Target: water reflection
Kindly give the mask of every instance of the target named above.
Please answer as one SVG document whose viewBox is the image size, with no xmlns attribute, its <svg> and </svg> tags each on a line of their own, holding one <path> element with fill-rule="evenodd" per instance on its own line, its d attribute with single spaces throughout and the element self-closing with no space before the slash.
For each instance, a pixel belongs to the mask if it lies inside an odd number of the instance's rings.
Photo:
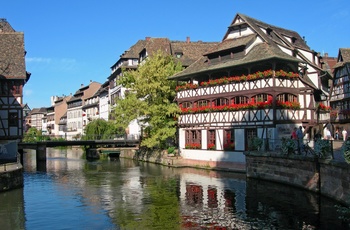
<svg viewBox="0 0 350 230">
<path fill-rule="evenodd" d="M 87 162 L 82 157 L 82 150 L 67 150 L 49 149 L 44 172 L 35 165 L 35 154 L 27 153 L 24 159 L 25 179 L 24 198 L 17 195 L 14 190 L 10 193 L 22 208 L 20 214 L 19 229 L 23 228 L 25 222 L 26 229 L 91 229 L 225 229 L 347 229 L 348 225 L 344 225 L 338 218 L 334 206 L 334 202 L 318 195 L 294 188 L 277 184 L 256 180 L 246 180 L 245 174 L 240 174 L 202 170 L 188 168 L 176 169 L 153 164 L 142 163 L 124 159 Z M 1 221 L 13 218 L 1 210 Z"/>
<path fill-rule="evenodd" d="M 8 192 L 6 192 L 0 193 L 0 223 L 1 229 L 25 229 L 25 219 L 24 206 L 23 189 L 21 188 L 22 189 L 18 189 Z"/>
</svg>

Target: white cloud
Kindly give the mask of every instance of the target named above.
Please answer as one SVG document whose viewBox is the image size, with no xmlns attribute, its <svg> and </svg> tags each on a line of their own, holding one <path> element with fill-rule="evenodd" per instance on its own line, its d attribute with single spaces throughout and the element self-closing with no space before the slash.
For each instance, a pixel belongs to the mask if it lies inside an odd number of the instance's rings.
<svg viewBox="0 0 350 230">
<path fill-rule="evenodd" d="M 32 57 L 28 57 L 27 59 L 26 57 L 27 68 L 29 72 L 33 72 L 44 71 L 46 75 L 51 75 L 52 73 L 65 72 L 70 72 L 75 70 L 78 69 L 78 64 L 76 60 L 77 59 L 67 58 L 52 58 Z"/>
<path fill-rule="evenodd" d="M 30 62 L 34 63 L 32 62 L 41 63 L 50 63 L 51 61 L 51 59 L 49 58 L 42 58 L 38 57 L 34 57 L 32 58 L 26 58 L 26 62 Z"/>
</svg>

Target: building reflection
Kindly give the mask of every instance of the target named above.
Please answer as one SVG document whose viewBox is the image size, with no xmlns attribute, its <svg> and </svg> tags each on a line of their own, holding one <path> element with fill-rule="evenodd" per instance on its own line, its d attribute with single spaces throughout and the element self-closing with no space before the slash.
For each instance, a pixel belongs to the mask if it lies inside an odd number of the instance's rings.
<svg viewBox="0 0 350 230">
<path fill-rule="evenodd" d="M 158 210 L 167 206 L 167 214 L 170 210 L 180 221 L 176 220 L 177 225 L 181 220 L 183 229 L 258 229 L 262 226 L 279 226 L 275 229 L 290 229 L 291 224 L 296 229 L 301 229 L 309 226 L 317 228 L 321 226 L 335 227 L 343 227 L 336 223 L 337 215 L 336 210 L 330 206 L 333 202 L 328 203 L 315 194 L 287 186 L 258 180 L 246 179 L 245 174 L 220 172 L 185 168 L 179 169 L 122 159 L 118 161 L 90 162 L 81 159 L 81 154 L 56 150 L 49 153 L 47 164 L 47 171 L 55 175 L 59 191 L 64 192 L 71 191 L 73 196 L 79 196 L 83 205 L 90 207 L 94 210 L 104 210 L 115 225 L 125 227 L 130 221 L 139 224 L 141 220 L 152 222 L 150 210 Z M 33 157 L 28 157 L 25 170 L 34 170 L 28 162 L 35 161 L 35 153 Z M 169 189 L 169 181 L 174 181 Z M 165 200 L 173 195 L 173 199 Z M 171 209 L 169 203 L 176 208 Z M 171 203 L 174 199 L 175 203 Z"/>
<path fill-rule="evenodd" d="M 230 177 L 221 178 L 219 173 L 211 172 L 211 176 L 203 175 L 194 173 L 194 169 L 192 173 L 181 173 L 180 188 L 180 196 L 183 225 L 182 227 L 187 229 L 196 228 L 209 227 L 212 229 L 230 229 L 240 227 L 245 227 L 245 223 L 239 219 L 245 217 L 244 213 L 246 212 L 245 204 L 246 184 L 241 175 L 231 174 Z M 196 171 L 200 173 L 202 171 L 198 170 Z"/>
</svg>

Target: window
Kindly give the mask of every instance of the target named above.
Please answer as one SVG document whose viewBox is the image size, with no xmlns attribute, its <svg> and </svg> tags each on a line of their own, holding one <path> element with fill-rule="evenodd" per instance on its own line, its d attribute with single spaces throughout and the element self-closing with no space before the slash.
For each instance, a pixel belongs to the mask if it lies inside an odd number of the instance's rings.
<svg viewBox="0 0 350 230">
<path fill-rule="evenodd" d="M 201 130 L 186 130 L 185 135 L 185 148 L 190 149 L 201 149 Z"/>
<path fill-rule="evenodd" d="M 8 88 L 10 89 L 10 93 L 13 95 L 14 95 L 18 94 L 17 95 L 21 93 L 20 88 L 21 90 L 20 83 L 19 81 L 12 81 L 14 80 L 6 82 L 8 83 Z"/>
<path fill-rule="evenodd" d="M 257 129 L 255 128 L 249 128 L 245 129 L 245 147 L 246 149 L 244 150 L 249 150 L 249 145 L 250 145 L 252 140 L 257 137 L 258 137 L 257 134 Z"/>
<path fill-rule="evenodd" d="M 248 97 L 242 96 L 238 96 L 236 97 L 235 97 L 230 101 L 234 104 L 244 104 L 248 103 Z"/>
<path fill-rule="evenodd" d="M 229 104 L 229 100 L 225 98 L 219 98 L 215 100 L 214 103 L 215 106 L 228 105 Z"/>
<path fill-rule="evenodd" d="M 297 97 L 295 95 L 287 93 L 285 93 L 277 95 L 277 101 L 284 102 L 297 102 Z"/>
<path fill-rule="evenodd" d="M 259 94 L 252 97 L 252 99 L 253 101 L 258 102 L 267 102 L 268 100 L 268 94 Z"/>
<path fill-rule="evenodd" d="M 197 107 L 202 107 L 210 105 L 209 104 L 207 100 L 200 100 L 196 102 Z"/>
<path fill-rule="evenodd" d="M 8 82 L 5 80 L 1 80 L 0 83 L 0 95 L 8 95 Z"/>
<path fill-rule="evenodd" d="M 177 58 L 181 58 L 183 55 L 183 53 L 181 52 L 175 52 L 176 59 Z"/>
<path fill-rule="evenodd" d="M 224 130 L 224 150 L 234 150 L 235 148 L 235 141 L 234 130 L 232 129 L 227 129 L 229 130 Z"/>
<path fill-rule="evenodd" d="M 16 112 L 9 112 L 9 126 L 18 126 L 18 113 Z"/>
<path fill-rule="evenodd" d="M 180 104 L 180 107 L 185 108 L 192 108 L 192 103 L 190 102 L 184 102 Z"/>
<path fill-rule="evenodd" d="M 208 130 L 208 135 L 207 133 L 208 138 L 207 149 L 211 150 L 215 150 L 216 149 L 216 145 L 215 132 L 216 134 L 215 130 Z"/>
</svg>

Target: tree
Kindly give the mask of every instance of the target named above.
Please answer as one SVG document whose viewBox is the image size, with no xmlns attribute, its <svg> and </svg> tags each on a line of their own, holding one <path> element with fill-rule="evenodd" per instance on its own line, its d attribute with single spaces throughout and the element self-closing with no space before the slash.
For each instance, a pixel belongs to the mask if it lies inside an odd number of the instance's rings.
<svg viewBox="0 0 350 230">
<path fill-rule="evenodd" d="M 22 141 L 28 143 L 38 142 L 40 141 L 49 140 L 50 138 L 51 137 L 42 135 L 42 131 L 37 129 L 38 128 L 32 127 L 30 128 L 29 128 L 27 132 L 24 134 L 23 139 Z"/>
<path fill-rule="evenodd" d="M 181 63 L 175 61 L 173 57 L 165 54 L 160 50 L 151 56 L 135 70 L 131 71 L 123 70 L 123 75 L 118 83 L 127 88 L 128 92 L 125 94 L 125 98 L 119 99 L 115 108 L 116 125 L 125 128 L 132 120 L 137 119 L 145 126 L 145 135 L 140 145 L 150 148 L 166 148 L 166 142 L 169 138 L 174 139 L 176 132 L 176 122 L 179 111 L 177 104 L 173 102 L 176 94 L 175 90 L 176 84 L 174 81 L 169 81 L 167 78 L 182 70 Z"/>
<path fill-rule="evenodd" d="M 87 124 L 84 130 L 85 135 L 84 135 L 83 139 L 88 140 L 93 140 L 110 139 L 114 138 L 116 134 L 120 134 L 120 130 L 118 130 L 112 121 L 106 121 L 103 119 L 96 119 Z"/>
</svg>

